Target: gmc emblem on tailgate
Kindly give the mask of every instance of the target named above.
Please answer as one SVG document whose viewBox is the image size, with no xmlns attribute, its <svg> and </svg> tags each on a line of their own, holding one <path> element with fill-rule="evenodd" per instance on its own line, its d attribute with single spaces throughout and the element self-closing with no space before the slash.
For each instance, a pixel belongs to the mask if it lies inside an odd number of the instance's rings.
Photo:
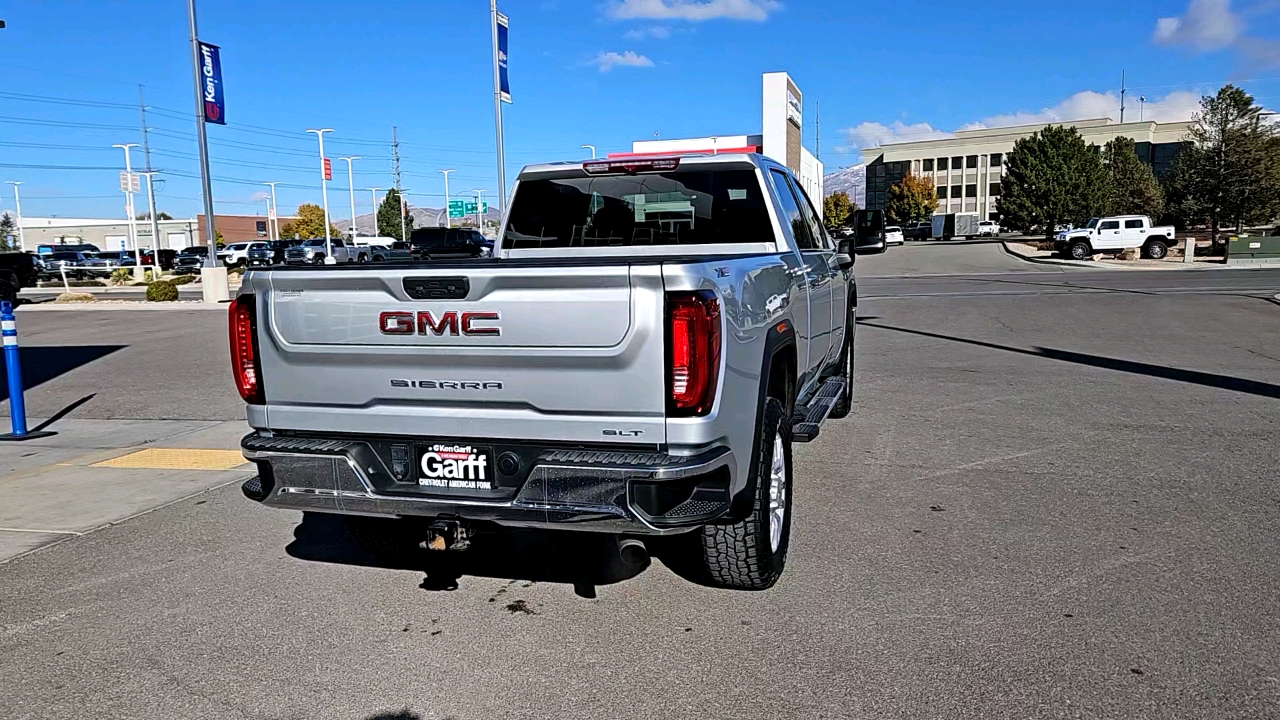
<svg viewBox="0 0 1280 720">
<path fill-rule="evenodd" d="M 482 336 L 498 336 L 502 333 L 499 327 L 492 325 L 477 326 L 477 323 L 500 321 L 500 316 L 498 312 L 456 311 L 448 311 L 441 313 L 438 319 L 429 311 L 410 312 L 400 311 L 381 312 L 379 319 L 379 329 L 382 334 L 395 335 L 424 335 L 433 334 L 437 336 L 449 335 Z"/>
</svg>

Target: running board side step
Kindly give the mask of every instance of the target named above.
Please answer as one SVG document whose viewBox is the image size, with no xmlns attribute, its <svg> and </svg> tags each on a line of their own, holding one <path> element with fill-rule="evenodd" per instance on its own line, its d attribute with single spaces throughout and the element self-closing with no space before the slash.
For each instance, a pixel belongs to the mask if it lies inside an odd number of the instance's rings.
<svg viewBox="0 0 1280 720">
<path fill-rule="evenodd" d="M 792 420 L 792 442 L 810 442 L 819 435 L 821 425 L 827 418 L 834 405 L 844 391 L 845 379 L 834 377 L 826 380 L 807 406 L 798 406 Z"/>
</svg>

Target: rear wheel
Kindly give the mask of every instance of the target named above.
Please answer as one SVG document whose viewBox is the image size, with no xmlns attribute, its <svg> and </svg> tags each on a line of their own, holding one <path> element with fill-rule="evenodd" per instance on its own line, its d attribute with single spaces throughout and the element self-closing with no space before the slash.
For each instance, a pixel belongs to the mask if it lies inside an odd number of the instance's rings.
<svg viewBox="0 0 1280 720">
<path fill-rule="evenodd" d="M 316 265 L 320 265 L 324 263 L 326 257 L 322 254 L 316 254 L 311 262 Z"/>
<path fill-rule="evenodd" d="M 364 264 L 368 262 L 368 256 L 362 253 L 358 257 L 357 263 Z"/>
<path fill-rule="evenodd" d="M 1158 260 L 1165 258 L 1167 254 L 1167 246 L 1163 243 L 1159 241 L 1150 241 L 1143 247 L 1143 255 L 1148 258 Z"/>
<path fill-rule="evenodd" d="M 770 397 L 766 401 L 757 430 L 757 449 L 751 465 L 753 497 L 749 514 L 741 521 L 731 524 L 705 526 L 701 532 L 703 562 L 713 582 L 724 588 L 762 591 L 774 585 L 784 569 L 788 549 L 791 519 L 792 469 L 790 427 L 782 400 Z"/>
</svg>

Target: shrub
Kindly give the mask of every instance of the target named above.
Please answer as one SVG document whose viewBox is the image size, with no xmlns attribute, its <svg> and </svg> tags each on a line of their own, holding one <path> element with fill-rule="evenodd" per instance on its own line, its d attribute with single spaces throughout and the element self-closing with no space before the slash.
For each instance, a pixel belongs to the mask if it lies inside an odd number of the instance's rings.
<svg viewBox="0 0 1280 720">
<path fill-rule="evenodd" d="M 149 283 L 153 282 L 153 270 L 144 270 L 143 275 L 143 283 Z"/>
<path fill-rule="evenodd" d="M 127 268 L 117 268 L 111 272 L 109 283 L 116 286 L 123 285 L 131 280 L 133 275 L 132 270 Z"/>
<path fill-rule="evenodd" d="M 228 275 L 237 274 L 242 275 L 246 272 L 246 268 L 243 266 L 236 266 L 228 269 Z"/>
<path fill-rule="evenodd" d="M 53 302 L 56 303 L 87 303 L 96 302 L 96 297 L 88 293 L 60 293 Z"/>
<path fill-rule="evenodd" d="M 196 280 L 197 276 L 193 275 L 178 275 L 170 278 L 166 281 L 175 286 L 190 284 Z"/>
<path fill-rule="evenodd" d="M 163 281 L 156 281 L 147 286 L 146 297 L 147 301 L 162 302 L 178 301 L 178 288 L 169 282 Z"/>
</svg>

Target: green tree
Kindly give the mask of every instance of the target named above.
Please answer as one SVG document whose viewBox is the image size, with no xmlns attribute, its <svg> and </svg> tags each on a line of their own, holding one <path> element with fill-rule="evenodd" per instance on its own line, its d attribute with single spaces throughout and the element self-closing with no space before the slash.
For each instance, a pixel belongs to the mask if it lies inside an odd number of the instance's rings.
<svg viewBox="0 0 1280 720">
<path fill-rule="evenodd" d="M 886 214 L 890 223 L 901 226 L 911 222 L 923 220 L 931 216 L 937 209 L 937 192 L 932 178 L 923 177 L 908 173 L 898 182 L 889 188 L 886 206 Z"/>
<path fill-rule="evenodd" d="M 173 218 L 171 215 L 162 211 L 157 213 L 157 219 L 160 221 L 172 220 Z M 150 221 L 150 212 L 143 212 L 136 215 L 136 220 L 143 221 Z"/>
<path fill-rule="evenodd" d="M 319 206 L 309 203 L 304 203 L 298 206 L 294 221 L 285 223 L 280 229 L 281 238 L 296 238 L 300 239 L 321 238 L 325 237 L 325 223 L 324 210 Z M 330 223 L 329 228 L 331 237 L 339 239 L 343 235 Z"/>
<path fill-rule="evenodd" d="M 1165 202 L 1163 191 L 1150 166 L 1140 160 L 1136 153 L 1135 143 L 1131 138 L 1117 137 L 1107 143 L 1103 150 L 1102 159 L 1107 172 L 1109 195 L 1108 214 L 1145 214 L 1156 220 L 1164 212 Z"/>
<path fill-rule="evenodd" d="M 17 225 L 13 217 L 6 211 L 0 217 L 0 250 L 7 251 L 17 250 L 18 230 Z"/>
<path fill-rule="evenodd" d="M 836 192 L 825 197 L 823 203 L 824 207 L 823 222 L 828 231 L 833 231 L 846 225 L 851 215 L 857 208 L 846 192 Z"/>
<path fill-rule="evenodd" d="M 1221 243 L 1221 229 L 1225 227 L 1239 229 L 1245 225 L 1265 223 L 1280 214 L 1280 132 L 1274 124 L 1262 122 L 1262 109 L 1247 92 L 1228 83 L 1214 95 L 1201 98 L 1201 108 L 1195 115 L 1186 135 L 1195 146 L 1185 150 L 1177 159 L 1166 185 L 1173 200 L 1172 209 L 1180 224 L 1207 220 L 1214 243 Z"/>
<path fill-rule="evenodd" d="M 1001 192 L 996 204 L 1002 223 L 1009 227 L 1026 232 L 1038 229 L 1049 239 L 1053 237 L 1057 225 L 1066 222 L 1082 224 L 1092 217 L 1105 214 L 1109 198 L 1108 178 L 1096 146 L 1088 146 L 1075 128 L 1051 125 L 1032 135 L 1018 140 L 1006 159 L 1006 171 L 1001 183 Z"/>
<path fill-rule="evenodd" d="M 385 196 L 377 211 L 377 228 L 379 236 L 389 237 L 399 240 L 405 240 L 401 235 L 401 197 L 395 189 L 390 189 Z M 412 231 L 413 225 L 413 216 L 406 212 L 404 219 L 404 227 L 406 232 Z"/>
</svg>

